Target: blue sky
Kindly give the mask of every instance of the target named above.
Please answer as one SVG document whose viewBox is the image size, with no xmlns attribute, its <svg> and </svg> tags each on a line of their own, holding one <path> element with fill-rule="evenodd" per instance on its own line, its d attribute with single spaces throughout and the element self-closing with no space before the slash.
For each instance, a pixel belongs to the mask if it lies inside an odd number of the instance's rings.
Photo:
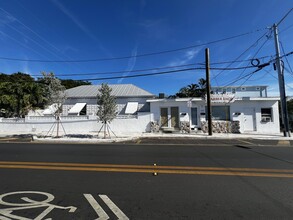
<svg viewBox="0 0 293 220">
<path fill-rule="evenodd" d="M 0 40 L 1 44 L 0 57 L 0 72 L 9 74 L 20 71 L 34 76 L 42 71 L 54 73 L 61 78 L 84 79 L 154 73 L 156 71 L 136 72 L 129 72 L 134 70 L 191 64 L 195 65 L 180 68 L 202 67 L 198 64 L 205 61 L 205 48 L 209 46 L 211 67 L 226 67 L 230 64 L 212 64 L 218 62 L 234 61 L 239 57 L 238 61 L 263 57 L 259 63 L 264 63 L 272 59 L 275 54 L 274 40 L 268 27 L 279 21 L 293 6 L 292 0 L 245 0 L 211 0 L 207 1 L 191 0 L 98 0 L 0 0 Z M 155 94 L 162 92 L 170 95 L 174 94 L 182 87 L 192 83 L 197 83 L 198 79 L 205 76 L 205 70 L 192 70 L 183 72 L 154 76 L 96 81 L 92 84 L 109 83 L 132 83 Z M 273 70 L 273 64 L 252 75 L 248 75 L 255 69 L 225 71 L 211 70 L 212 86 L 241 85 L 269 85 L 269 95 L 278 95 L 278 89 L 277 72 Z M 293 10 L 279 26 L 280 37 L 285 53 L 293 52 Z M 283 57 L 285 67 L 286 95 L 293 95 L 293 75 L 287 62 Z M 174 52 L 140 57 L 139 55 L 182 48 L 200 44 L 200 46 Z M 102 58 L 113 59 L 96 62 L 32 62 L 28 60 L 58 61 L 89 60 Z M 207 45 L 202 44 L 243 34 L 248 32 L 252 33 L 240 37 Z M 231 63 L 229 67 L 244 67 L 250 65 L 249 61 Z M 113 72 L 114 71 L 126 71 L 122 74 L 90 75 L 83 75 L 89 73 Z M 293 69 L 293 55 L 286 57 Z M 2 58 L 17 58 L 25 61 L 10 61 Z M 116 57 L 131 57 L 126 59 L 115 60 Z M 246 49 L 247 52 L 240 56 Z"/>
</svg>

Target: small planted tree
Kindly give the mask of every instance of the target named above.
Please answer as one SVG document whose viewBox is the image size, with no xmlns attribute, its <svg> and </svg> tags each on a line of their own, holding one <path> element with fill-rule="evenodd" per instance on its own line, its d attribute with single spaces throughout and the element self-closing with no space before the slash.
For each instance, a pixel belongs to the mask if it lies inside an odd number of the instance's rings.
<svg viewBox="0 0 293 220">
<path fill-rule="evenodd" d="M 102 126 L 98 133 L 98 135 L 103 128 L 104 128 L 104 138 L 108 137 L 107 136 L 107 134 L 110 138 L 110 134 L 109 130 L 111 130 L 111 129 L 109 125 L 113 119 L 117 116 L 117 106 L 116 102 L 115 97 L 111 95 L 111 93 L 112 89 L 106 84 L 102 84 L 99 90 L 97 97 L 98 111 L 97 110 L 98 121 L 102 122 Z M 112 133 L 115 135 L 113 132 Z"/>
<path fill-rule="evenodd" d="M 55 114 L 55 116 L 57 124 L 57 137 L 59 137 L 59 131 L 60 117 L 60 113 L 62 110 L 62 106 L 66 98 L 65 89 L 65 88 L 61 83 L 61 82 L 58 78 L 57 79 L 53 73 L 48 73 L 42 72 L 43 77 L 44 78 L 39 80 L 42 81 L 45 83 L 47 91 L 47 94 L 46 94 L 48 102 L 48 105 L 56 104 L 57 106 L 57 110 Z M 64 133 L 65 131 L 63 127 Z"/>
</svg>

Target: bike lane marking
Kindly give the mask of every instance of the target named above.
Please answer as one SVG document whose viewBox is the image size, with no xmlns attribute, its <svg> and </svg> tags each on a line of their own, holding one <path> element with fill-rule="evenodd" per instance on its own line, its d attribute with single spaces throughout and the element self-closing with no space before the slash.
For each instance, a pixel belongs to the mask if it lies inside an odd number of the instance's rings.
<svg viewBox="0 0 293 220">
<path fill-rule="evenodd" d="M 0 204 L 6 206 L 11 206 L 8 208 L 4 208 L 0 209 L 0 215 L 1 213 L 0 219 L 3 220 L 11 219 L 24 220 L 41 220 L 45 218 L 51 211 L 55 209 L 59 209 L 68 210 L 68 212 L 75 212 L 77 208 L 73 206 L 64 207 L 52 204 L 49 203 L 54 200 L 55 197 L 52 194 L 43 192 L 33 191 L 19 191 L 17 192 L 13 192 L 7 193 L 0 195 Z M 18 195 L 22 195 L 23 194 L 35 194 L 42 195 L 47 197 L 48 198 L 42 201 L 36 201 L 31 199 L 27 197 L 21 197 L 21 200 L 25 202 L 26 203 L 20 203 L 6 202 L 3 198 L 10 196 Z M 23 210 L 27 210 L 37 208 L 43 208 L 43 207 L 47 208 L 36 217 L 32 219 L 17 215 L 13 214 L 13 211 Z"/>
<path fill-rule="evenodd" d="M 96 214 L 100 217 L 94 220 L 105 220 L 109 219 L 109 216 L 107 214 L 98 203 L 91 194 L 84 194 L 85 197 L 88 201 L 96 213 Z"/>
<path fill-rule="evenodd" d="M 110 198 L 106 195 L 99 195 L 99 196 L 111 210 L 118 218 L 118 220 L 129 220 L 129 218 L 118 208 Z"/>
</svg>

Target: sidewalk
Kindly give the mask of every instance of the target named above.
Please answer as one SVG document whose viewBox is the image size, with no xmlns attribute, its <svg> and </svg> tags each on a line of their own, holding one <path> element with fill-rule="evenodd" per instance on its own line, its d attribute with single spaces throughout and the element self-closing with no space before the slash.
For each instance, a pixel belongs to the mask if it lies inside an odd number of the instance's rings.
<svg viewBox="0 0 293 220">
<path fill-rule="evenodd" d="M 143 137 L 186 137 L 191 138 L 210 139 L 251 139 L 270 140 L 293 140 L 293 137 L 284 137 L 282 133 L 278 134 L 262 134 L 256 133 L 250 132 L 252 133 L 231 134 L 233 133 L 213 133 L 212 136 L 211 136 L 206 133 L 202 133 L 182 134 L 183 133 L 178 134 L 174 133 L 175 134 L 169 133 L 144 133 L 140 136 Z"/>
<path fill-rule="evenodd" d="M 0 134 L 0 141 L 21 141 L 21 140 L 29 142 L 30 141 L 44 142 L 63 143 L 110 143 L 121 142 L 134 141 L 140 139 L 146 138 L 159 139 L 180 139 L 207 140 L 225 140 L 223 139 L 234 140 L 238 139 L 245 140 L 272 140 L 287 143 L 293 142 L 293 137 L 284 137 L 282 133 L 278 134 L 265 134 L 253 133 L 233 134 L 215 133 L 211 136 L 206 133 L 190 133 L 192 134 L 184 133 L 144 133 L 118 134 L 117 137 L 113 136 L 109 138 L 104 139 L 102 135 L 97 137 L 96 133 L 88 134 L 71 134 L 65 137 L 55 138 L 57 137 L 49 137 L 39 136 L 35 134 L 30 133 L 24 134 L 16 133 L 12 134 L 7 132 L 6 134 Z"/>
</svg>

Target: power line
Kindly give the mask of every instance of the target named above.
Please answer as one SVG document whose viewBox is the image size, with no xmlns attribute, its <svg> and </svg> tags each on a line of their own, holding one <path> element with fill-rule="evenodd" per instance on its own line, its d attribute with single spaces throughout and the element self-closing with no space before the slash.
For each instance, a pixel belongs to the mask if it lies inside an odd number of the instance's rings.
<svg viewBox="0 0 293 220">
<path fill-rule="evenodd" d="M 235 80 L 225 85 L 224 87 L 227 87 L 232 85 L 236 82 L 247 77 L 250 77 L 248 79 L 255 73 L 261 70 L 262 69 L 258 69 L 245 75 L 240 78 L 238 78 Z"/>
<path fill-rule="evenodd" d="M 185 69 L 175 70 L 161 72 L 145 74 L 130 75 L 126 76 L 122 76 L 106 77 L 100 78 L 84 79 L 79 79 L 76 81 L 95 81 L 106 80 L 128 78 L 142 77 L 158 75 L 169 74 L 179 72 L 183 72 L 193 70 L 197 70 L 206 69 L 204 68 L 189 68 Z"/>
<path fill-rule="evenodd" d="M 231 66 L 234 63 L 248 51 L 252 48 L 256 46 L 263 37 L 265 37 L 268 32 L 265 33 L 261 36 L 250 46 L 244 51 L 232 62 L 227 66 L 227 68 Z M 224 72 L 224 70 L 221 71 L 216 75 L 212 78 L 212 80 L 216 80 L 217 85 L 218 83 L 216 79 L 218 76 Z"/>
<path fill-rule="evenodd" d="M 287 56 L 285 56 L 285 59 L 287 63 L 290 70 L 290 73 L 293 74 L 293 72 L 290 64 L 287 58 Z M 283 54 L 285 54 L 285 50 L 284 49 L 283 44 L 280 40 L 280 43 Z"/>
<path fill-rule="evenodd" d="M 293 24 L 290 25 L 284 29 L 279 32 L 280 35 L 282 33 L 293 27 Z"/>
<path fill-rule="evenodd" d="M 205 70 L 205 67 L 195 67 L 193 68 L 181 69 L 165 71 L 161 72 L 151 73 L 140 74 L 124 76 L 120 76 L 106 77 L 98 78 L 80 79 L 76 79 L 76 81 L 89 81 L 106 80 L 116 79 L 127 78 L 142 77 L 149 76 L 160 75 L 174 73 L 187 71 L 194 70 Z M 239 67 L 235 68 L 231 68 L 229 69 L 225 68 L 225 70 L 231 70 L 247 68 L 248 67 Z M 211 69 L 220 70 L 224 68 L 222 68 L 209 68 Z M 251 66 L 248 68 L 255 68 L 255 66 Z M 55 76 L 58 77 L 58 76 L 59 75 Z M 78 74 L 81 75 L 83 74 Z M 84 73 L 83 75 L 85 75 Z M 8 82 L 10 82 L 9 80 Z"/>
<path fill-rule="evenodd" d="M 5 60 L 14 61 L 33 62 L 54 63 L 64 63 L 85 62 L 96 62 L 103 61 L 120 60 L 133 58 L 137 58 L 149 56 L 158 55 L 168 53 L 176 52 L 193 48 L 204 46 L 221 42 L 233 39 L 251 34 L 257 32 L 264 30 L 265 29 L 259 29 L 257 30 L 244 33 L 216 40 L 205 43 L 194 45 L 189 46 L 175 49 L 167 50 L 156 52 L 146 53 L 142 54 L 138 54 L 134 56 L 125 56 L 109 58 L 99 58 L 93 59 L 73 60 L 51 60 L 31 59 L 12 58 L 10 57 L 0 57 L 0 59 Z"/>
<path fill-rule="evenodd" d="M 148 76 L 161 75 L 175 73 L 179 72 L 183 72 L 193 70 L 205 70 L 205 67 L 199 67 L 197 68 L 189 68 L 185 69 L 173 70 L 161 72 L 154 73 L 140 74 L 135 75 L 121 76 L 107 77 L 99 78 L 83 79 L 79 79 L 76 81 L 92 81 L 109 80 L 116 79 L 129 78 L 144 77 Z M 213 69 L 223 69 L 221 68 L 210 68 Z M 256 67 L 252 66 L 248 68 L 254 68 Z M 240 67 L 236 69 L 240 69 L 245 67 Z M 235 70 L 233 69 L 232 68 L 228 70 Z M 245 68 L 247 68 L 246 66 Z"/>
<path fill-rule="evenodd" d="M 259 48 L 254 55 L 252 59 L 255 59 L 256 56 L 263 47 L 268 41 L 270 38 L 268 35 L 267 38 L 264 42 Z M 267 66 L 271 63 L 270 62 L 266 62 L 268 63 L 265 63 L 261 65 L 258 64 L 257 66 L 259 68 L 253 72 L 254 73 L 260 70 L 266 66 Z M 249 66 L 247 64 L 247 68 L 244 68 L 244 69 L 241 73 L 236 79 L 236 82 L 241 79 L 244 79 L 241 77 Z M 252 77 L 252 74 L 240 85 L 240 87 Z"/>
<path fill-rule="evenodd" d="M 250 62 L 254 59 L 250 58 L 252 59 L 239 60 L 227 61 L 219 62 L 215 62 L 209 64 L 211 65 L 215 65 L 234 63 L 238 63 L 250 61 Z M 261 60 L 259 59 L 264 59 L 272 56 L 267 55 L 269 56 L 264 56 L 256 58 L 258 59 Z M 197 63 L 200 65 L 205 65 L 203 62 L 201 63 Z"/>
<path fill-rule="evenodd" d="M 141 72 L 150 71 L 154 71 L 164 69 L 176 68 L 180 67 L 195 66 L 195 64 L 187 64 L 185 65 L 179 65 L 175 66 L 161 67 L 146 69 L 141 69 L 129 71 L 121 71 L 105 72 L 87 73 L 81 73 L 63 74 L 58 74 L 54 75 L 57 77 L 64 76 L 76 76 L 95 75 L 106 75 L 110 74 L 127 73 Z M 248 67 L 241 67 L 229 68 L 213 67 L 209 69 L 214 70 L 228 70 L 226 71 L 235 70 L 240 70 L 246 68 L 255 68 L 255 66 L 250 66 Z M 42 74 L 31 74 L 31 76 L 42 76 Z M 206 68 L 200 67 L 196 69 L 204 69 Z"/>
<path fill-rule="evenodd" d="M 249 78 L 245 80 L 245 82 L 241 84 L 242 85 L 238 87 L 240 87 L 249 79 L 251 78 L 253 74 L 259 71 L 264 69 L 266 72 L 266 70 L 263 68 L 267 66 L 276 60 L 277 59 L 271 59 L 270 61 L 262 65 L 258 66 L 258 69 L 257 69 L 252 72 L 245 75 L 240 78 L 238 78 L 229 83 L 224 86 L 225 87 L 229 86 L 240 80 L 245 78 L 247 77 Z M 292 52 L 290 52 L 286 54 L 285 53 L 282 57 L 281 55 L 280 58 L 285 57 L 286 57 L 293 54 L 293 50 Z"/>
<path fill-rule="evenodd" d="M 285 14 L 287 15 L 283 15 L 285 16 L 278 22 L 276 26 L 279 26 L 281 22 L 283 22 L 284 19 L 292 12 L 293 8 L 292 8 Z"/>
<path fill-rule="evenodd" d="M 278 78 L 268 71 L 266 69 L 265 71 L 269 74 L 274 78 L 278 80 Z M 291 89 L 293 89 L 290 85 L 287 84 L 285 85 Z"/>
<path fill-rule="evenodd" d="M 158 75 L 169 74 L 173 73 L 180 72 L 195 70 L 205 70 L 205 67 L 196 67 L 192 68 L 182 69 L 166 71 L 162 72 L 150 73 L 133 75 L 123 76 L 106 77 L 100 78 L 80 79 L 75 80 L 77 81 L 90 81 L 107 80 L 116 79 L 127 78 L 142 77 Z M 226 70 L 226 71 L 230 70 L 234 70 L 252 68 L 257 68 L 257 69 L 250 73 L 242 77 L 237 79 L 230 83 L 225 86 L 227 86 L 234 83 L 239 80 L 240 80 L 257 72 L 261 70 L 275 60 L 276 59 L 272 59 L 268 62 L 260 65 L 254 66 L 237 67 L 233 68 L 225 68 L 213 67 L 209 69 L 216 70 Z M 293 50 L 292 52 L 285 54 L 282 57 L 288 56 L 293 54 Z M 195 65 L 193 64 L 186 64 L 187 67 L 187 65 Z M 182 66 L 185 66 L 185 65 L 180 65 L 176 67 Z M 144 70 L 138 70 L 141 71 L 146 71 L 146 69 Z M 168 68 L 166 67 L 161 67 L 164 68 Z M 82 75 L 84 74 L 80 74 L 78 75 Z M 177 66 L 172 66 L 175 67 Z M 167 67 L 170 68 L 172 67 Z M 6 81 L 9 82 L 11 81 Z M 39 81 L 34 81 L 37 82 Z"/>
<path fill-rule="evenodd" d="M 105 75 L 110 74 L 127 73 L 139 72 L 152 71 L 164 69 L 176 68 L 181 67 L 194 66 L 197 64 L 183 64 L 185 65 L 168 66 L 164 67 L 160 67 L 144 69 L 140 69 L 128 71 L 114 71 L 102 72 L 84 73 L 79 73 L 61 74 L 57 74 L 54 76 L 72 76 L 89 75 Z M 34 74 L 30 76 L 42 76 L 42 74 Z"/>
</svg>

